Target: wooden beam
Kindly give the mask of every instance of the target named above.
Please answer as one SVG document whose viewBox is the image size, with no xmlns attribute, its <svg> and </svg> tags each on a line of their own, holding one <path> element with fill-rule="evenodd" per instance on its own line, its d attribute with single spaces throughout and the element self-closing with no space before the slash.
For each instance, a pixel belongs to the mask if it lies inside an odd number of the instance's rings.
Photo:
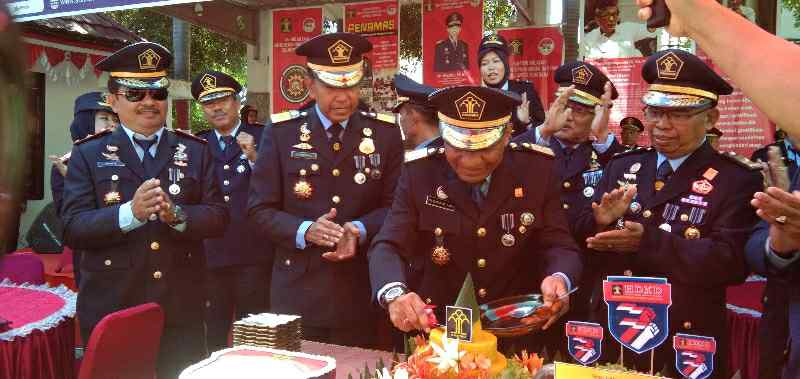
<svg viewBox="0 0 800 379">
<path fill-rule="evenodd" d="M 523 17 L 526 21 L 528 25 L 534 25 L 534 23 L 528 12 L 526 7 L 523 6 L 520 2 L 520 0 L 512 0 L 513 5 L 514 4 L 518 11 Z"/>
<path fill-rule="evenodd" d="M 183 20 L 199 27 L 207 29 L 233 39 L 257 46 L 259 41 L 259 10 L 231 3 L 220 1 L 211 1 L 192 4 L 185 4 L 152 8 L 154 11 Z"/>
</svg>

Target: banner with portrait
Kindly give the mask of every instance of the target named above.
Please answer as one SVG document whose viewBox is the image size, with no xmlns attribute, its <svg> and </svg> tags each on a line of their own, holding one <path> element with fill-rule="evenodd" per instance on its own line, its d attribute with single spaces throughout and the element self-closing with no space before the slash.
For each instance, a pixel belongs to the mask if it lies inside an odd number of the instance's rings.
<svg viewBox="0 0 800 379">
<path fill-rule="evenodd" d="M 423 83 L 435 87 L 442 87 L 463 84 L 480 85 L 479 65 L 477 61 L 477 50 L 482 37 L 483 23 L 483 0 L 424 0 L 422 6 L 422 19 Z"/>
<path fill-rule="evenodd" d="M 393 75 L 397 72 L 399 59 L 399 5 L 397 0 L 385 1 L 346 4 L 344 10 L 344 31 L 359 34 L 367 38 L 373 44 L 373 50 L 364 56 L 364 68 L 365 72 L 361 88 L 361 98 L 367 102 L 373 109 L 384 112 L 390 111 L 395 102 L 395 93 L 392 88 Z"/>
<path fill-rule="evenodd" d="M 500 29 L 496 32 L 508 41 L 510 53 L 509 60 L 511 79 L 519 79 L 531 81 L 539 96 L 545 108 L 555 99 L 555 93 L 558 86 L 553 80 L 555 70 L 563 63 L 564 40 L 559 27 L 521 27 L 517 28 Z"/>
<path fill-rule="evenodd" d="M 718 105 L 721 117 L 715 126 L 723 132 L 720 142 L 719 149 L 723 151 L 733 151 L 739 154 L 749 157 L 753 151 L 772 141 L 773 128 L 765 114 L 756 107 L 749 98 L 742 93 L 728 77 L 703 56 L 699 56 L 735 88 L 733 94 L 726 96 L 721 96 Z M 642 78 L 641 71 L 646 58 L 633 58 L 601 59 L 586 61 L 603 70 L 616 87 L 619 93 L 619 98 L 614 101 L 610 117 L 610 131 L 620 136 L 619 122 L 622 118 L 630 116 L 635 117 L 644 122 L 642 96 L 646 93 L 648 85 Z M 641 146 L 650 146 L 650 138 L 646 131 L 640 135 L 637 144 Z"/>
<path fill-rule="evenodd" d="M 306 58 L 295 54 L 296 47 L 308 40 L 320 34 L 322 29 L 322 7 L 313 7 L 311 8 L 302 8 L 280 9 L 273 10 L 273 28 L 272 32 L 273 44 L 272 64 L 273 69 L 272 112 L 277 113 L 297 108 L 307 101 L 309 92 L 306 69 L 305 68 Z"/>
</svg>

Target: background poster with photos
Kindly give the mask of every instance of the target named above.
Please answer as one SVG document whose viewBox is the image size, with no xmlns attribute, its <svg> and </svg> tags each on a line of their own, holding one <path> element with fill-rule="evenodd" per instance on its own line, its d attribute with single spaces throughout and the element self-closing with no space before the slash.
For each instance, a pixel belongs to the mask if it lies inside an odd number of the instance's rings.
<svg viewBox="0 0 800 379">
<path fill-rule="evenodd" d="M 373 44 L 373 50 L 364 56 L 365 73 L 361 88 L 361 96 L 374 110 L 382 112 L 390 112 L 396 100 L 392 84 L 393 76 L 398 71 L 399 53 L 399 3 L 395 1 L 387 1 L 346 4 L 344 10 L 344 31 L 359 34 L 367 38 Z"/>
<path fill-rule="evenodd" d="M 531 81 L 546 109 L 548 105 L 555 100 L 555 93 L 558 86 L 553 80 L 555 70 L 563 63 L 563 56 L 564 40 L 559 27 L 522 27 L 516 28 L 501 29 L 496 32 L 508 41 L 510 51 L 509 62 L 511 73 L 509 78 Z"/>
<path fill-rule="evenodd" d="M 308 40 L 320 34 L 322 29 L 322 8 L 318 7 L 307 8 L 277 9 L 273 11 L 273 28 L 272 32 L 273 44 L 273 66 L 272 113 L 277 113 L 298 108 L 307 101 L 309 92 L 306 69 L 305 68 L 306 58 L 295 54 L 296 47 Z"/>
<path fill-rule="evenodd" d="M 658 39 L 661 30 L 650 31 L 644 22 L 638 19 L 637 15 L 638 7 L 635 0 L 583 0 L 582 15 L 581 19 L 583 27 L 579 32 L 579 58 L 584 59 L 615 58 L 623 58 L 648 56 L 657 51 Z"/>
<path fill-rule="evenodd" d="M 424 0 L 422 6 L 422 17 L 423 83 L 435 87 L 443 87 L 457 85 L 480 85 L 479 65 L 476 61 L 477 57 L 477 49 L 482 38 L 483 22 L 483 0 Z M 448 28 L 447 23 L 448 18 L 461 20 L 461 26 Z"/>
</svg>

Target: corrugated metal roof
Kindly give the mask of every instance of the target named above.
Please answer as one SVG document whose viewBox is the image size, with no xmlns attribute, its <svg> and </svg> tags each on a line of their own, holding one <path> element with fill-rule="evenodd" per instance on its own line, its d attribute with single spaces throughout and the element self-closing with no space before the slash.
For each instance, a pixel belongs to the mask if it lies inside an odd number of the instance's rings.
<svg viewBox="0 0 800 379">
<path fill-rule="evenodd" d="M 94 13 L 31 21 L 22 23 L 24 30 L 40 32 L 54 35 L 60 37 L 99 43 L 112 47 L 121 47 L 132 42 L 143 40 L 139 36 L 121 25 L 108 16 L 101 13 Z"/>
</svg>

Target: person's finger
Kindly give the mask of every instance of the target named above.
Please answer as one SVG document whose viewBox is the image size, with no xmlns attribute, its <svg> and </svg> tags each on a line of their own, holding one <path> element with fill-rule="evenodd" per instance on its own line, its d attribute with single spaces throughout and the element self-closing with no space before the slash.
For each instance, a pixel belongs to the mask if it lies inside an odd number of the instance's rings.
<svg viewBox="0 0 800 379">
<path fill-rule="evenodd" d="M 330 261 L 335 262 L 340 260 L 338 255 L 337 252 L 333 251 L 330 251 L 322 254 L 322 258 L 323 258 Z"/>
<path fill-rule="evenodd" d="M 797 209 L 800 209 L 800 199 L 797 191 L 790 193 L 779 188 L 775 187 L 768 187 L 767 190 L 767 194 L 771 196 L 780 202 Z"/>
<path fill-rule="evenodd" d="M 755 194 L 754 197 L 757 201 L 757 208 L 766 210 L 770 213 L 784 216 L 792 218 L 796 218 L 800 217 L 800 210 L 795 205 L 794 196 L 779 189 L 772 187 L 769 188 L 767 193 L 760 192 Z"/>
<path fill-rule="evenodd" d="M 637 233 L 643 232 L 644 229 L 642 224 L 635 222 L 629 221 L 625 221 L 624 225 L 626 229 L 632 232 Z"/>
</svg>

